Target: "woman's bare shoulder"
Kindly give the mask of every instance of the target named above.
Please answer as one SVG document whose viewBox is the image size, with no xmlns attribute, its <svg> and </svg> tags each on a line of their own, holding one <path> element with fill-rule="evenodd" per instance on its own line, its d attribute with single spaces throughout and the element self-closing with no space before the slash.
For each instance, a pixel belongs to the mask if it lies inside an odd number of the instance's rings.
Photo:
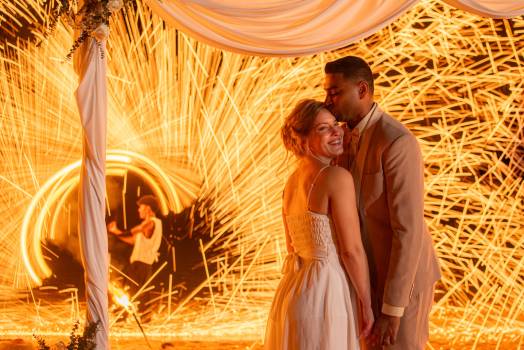
<svg viewBox="0 0 524 350">
<path fill-rule="evenodd" d="M 342 167 L 336 166 L 332 166 L 326 169 L 325 180 L 330 188 L 336 188 L 340 189 L 343 186 L 353 186 L 353 178 L 350 172 Z"/>
<path fill-rule="evenodd" d="M 331 180 L 335 180 L 339 179 L 343 180 L 344 179 L 352 179 L 352 175 L 349 171 L 342 167 L 336 166 L 330 166 L 330 167 L 326 169 L 326 177 L 327 177 Z"/>
</svg>

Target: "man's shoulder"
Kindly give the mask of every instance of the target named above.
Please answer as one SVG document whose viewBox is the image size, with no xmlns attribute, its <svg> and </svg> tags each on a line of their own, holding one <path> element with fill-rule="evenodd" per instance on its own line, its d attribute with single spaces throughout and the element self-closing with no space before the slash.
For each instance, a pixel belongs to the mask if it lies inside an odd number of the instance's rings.
<svg viewBox="0 0 524 350">
<path fill-rule="evenodd" d="M 154 224 L 154 228 L 157 229 L 158 227 L 161 231 L 163 227 L 163 223 L 161 218 L 155 216 L 151 218 L 151 220 Z"/>
<path fill-rule="evenodd" d="M 400 137 L 406 137 L 410 138 L 414 136 L 410 130 L 402 123 L 384 111 L 380 111 L 382 112 L 376 123 L 376 131 L 380 139 L 387 141 L 392 142 Z"/>
</svg>

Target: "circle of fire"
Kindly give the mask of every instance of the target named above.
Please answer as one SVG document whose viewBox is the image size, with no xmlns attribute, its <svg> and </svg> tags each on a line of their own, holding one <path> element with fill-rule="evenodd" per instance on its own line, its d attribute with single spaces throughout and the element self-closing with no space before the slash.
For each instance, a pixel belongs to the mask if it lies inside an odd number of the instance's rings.
<svg viewBox="0 0 524 350">
<path fill-rule="evenodd" d="M 80 160 L 61 169 L 44 184 L 33 198 L 23 220 L 20 238 L 23 261 L 29 275 L 36 285 L 42 285 L 42 279 L 50 276 L 52 272 L 46 262 L 42 252 L 41 241 L 46 235 L 53 240 L 55 236 L 59 210 L 68 197 L 78 184 L 80 179 L 79 171 L 81 164 Z M 151 188 L 160 203 L 160 209 L 163 215 L 167 215 L 170 209 L 177 211 L 182 210 L 182 205 L 173 185 L 169 178 L 159 166 L 147 158 L 134 152 L 119 150 L 111 150 L 107 152 L 106 167 L 106 176 L 124 176 L 126 172 L 133 172 L 142 178 Z"/>
</svg>

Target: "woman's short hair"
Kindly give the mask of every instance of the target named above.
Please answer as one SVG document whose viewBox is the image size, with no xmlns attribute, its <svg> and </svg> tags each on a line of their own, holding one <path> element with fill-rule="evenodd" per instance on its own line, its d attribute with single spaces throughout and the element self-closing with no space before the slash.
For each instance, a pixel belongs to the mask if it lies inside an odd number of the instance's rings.
<svg viewBox="0 0 524 350">
<path fill-rule="evenodd" d="M 303 156 L 307 153 L 305 139 L 313 127 L 314 121 L 321 109 L 325 108 L 325 103 L 311 99 L 300 100 L 291 113 L 287 116 L 281 129 L 281 135 L 285 148 L 293 153 L 297 157 Z"/>
</svg>

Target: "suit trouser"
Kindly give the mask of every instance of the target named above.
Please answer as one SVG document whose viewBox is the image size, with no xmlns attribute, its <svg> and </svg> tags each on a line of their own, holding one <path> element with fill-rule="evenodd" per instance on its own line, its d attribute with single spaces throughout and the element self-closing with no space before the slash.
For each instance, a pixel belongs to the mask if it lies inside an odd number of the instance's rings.
<svg viewBox="0 0 524 350">
<path fill-rule="evenodd" d="M 394 345 L 373 347 L 369 345 L 367 347 L 368 350 L 420 350 L 424 349 L 429 337 L 429 315 L 433 302 L 434 289 L 432 286 L 431 288 L 421 292 L 417 295 L 413 295 L 410 302 L 404 311 L 404 315 L 402 316 L 396 342 Z"/>
</svg>

